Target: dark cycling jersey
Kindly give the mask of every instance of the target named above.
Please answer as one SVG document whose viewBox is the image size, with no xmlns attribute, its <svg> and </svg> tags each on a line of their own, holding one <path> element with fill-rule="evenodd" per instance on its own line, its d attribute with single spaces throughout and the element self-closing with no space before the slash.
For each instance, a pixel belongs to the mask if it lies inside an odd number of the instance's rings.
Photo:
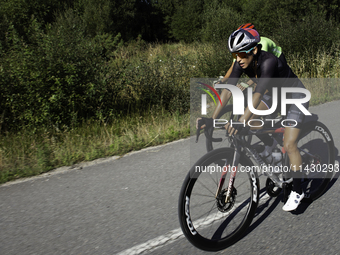
<svg viewBox="0 0 340 255">
<path fill-rule="evenodd" d="M 255 91 L 260 93 L 263 95 L 267 89 L 271 93 L 271 88 L 275 86 L 279 88 L 284 87 L 300 87 L 304 88 L 304 85 L 298 80 L 296 76 L 288 65 L 287 62 L 282 59 L 278 58 L 271 53 L 260 50 L 260 51 L 255 57 L 256 59 L 252 62 L 257 64 L 257 74 L 256 76 L 253 66 L 248 66 L 245 70 L 240 66 L 238 62 L 235 63 L 231 74 L 228 80 L 228 84 L 236 85 L 238 80 L 241 76 L 243 72 L 244 73 L 257 84 Z M 294 79 L 280 79 L 278 83 L 268 78 L 296 78 Z"/>
<path fill-rule="evenodd" d="M 260 45 L 258 54 L 254 58 L 253 64 L 256 64 L 256 68 L 250 65 L 245 70 L 240 66 L 238 62 L 235 62 L 232 72 L 228 80 L 228 84 L 236 85 L 240 76 L 244 73 L 257 84 L 254 93 L 258 92 L 263 95 L 268 91 L 262 101 L 270 108 L 272 103 L 271 101 L 272 87 L 277 87 L 280 95 L 280 91 L 282 87 L 295 87 L 306 88 L 296 76 L 288 65 L 284 57 L 279 58 L 268 52 L 262 51 Z M 288 109 L 287 118 L 296 120 L 298 124 L 297 127 L 300 127 L 304 119 L 304 115 L 299 108 L 292 104 Z M 300 93 L 288 93 L 287 98 L 304 98 L 304 96 Z M 306 109 L 308 109 L 309 104 L 308 102 L 303 104 Z M 276 112 L 280 111 L 280 104 Z M 256 75 L 254 70 L 254 69 L 256 69 Z M 272 79 L 274 78 L 281 78 L 279 79 Z"/>
</svg>

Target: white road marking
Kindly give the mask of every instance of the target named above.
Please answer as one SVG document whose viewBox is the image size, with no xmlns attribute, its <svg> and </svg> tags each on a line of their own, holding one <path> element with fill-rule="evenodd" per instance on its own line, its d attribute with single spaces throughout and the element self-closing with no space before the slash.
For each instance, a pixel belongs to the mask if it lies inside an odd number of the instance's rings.
<svg viewBox="0 0 340 255">
<path fill-rule="evenodd" d="M 115 255 L 136 255 L 141 254 L 145 252 L 151 252 L 164 246 L 172 243 L 184 237 L 181 228 L 178 228 L 156 238 L 149 240 L 146 242 L 135 246 L 120 252 Z M 194 222 L 196 230 L 199 226 L 202 230 L 202 228 L 209 225 L 213 222 L 223 218 L 227 215 L 218 211 L 217 213 L 213 214 L 209 219 L 205 218 L 200 219 Z M 260 197 L 259 206 L 265 203 L 270 196 L 266 193 Z M 233 212 L 231 211 L 229 214 Z"/>
<path fill-rule="evenodd" d="M 159 236 L 144 243 L 135 246 L 131 248 L 118 253 L 117 255 L 135 255 L 140 254 L 146 251 L 150 252 L 154 250 L 162 247 L 168 244 L 170 244 L 184 237 L 184 236 L 181 229 L 179 228 L 168 232 L 167 234 Z"/>
</svg>

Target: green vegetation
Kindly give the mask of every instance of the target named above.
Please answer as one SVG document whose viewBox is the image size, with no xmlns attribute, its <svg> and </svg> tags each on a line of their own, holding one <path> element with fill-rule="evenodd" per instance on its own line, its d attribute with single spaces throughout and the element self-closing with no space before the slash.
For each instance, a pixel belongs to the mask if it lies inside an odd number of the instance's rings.
<svg viewBox="0 0 340 255">
<path fill-rule="evenodd" d="M 10 1 L 0 0 L 0 182 L 41 173 L 60 166 L 112 155 L 120 155 L 129 151 L 178 139 L 189 135 L 189 80 L 193 77 L 215 77 L 225 74 L 232 60 L 226 46 L 228 35 L 241 24 L 250 21 L 255 24 L 261 35 L 270 37 L 282 47 L 289 63 L 299 77 L 338 78 L 340 66 L 339 44 L 340 38 L 338 1 L 306 1 L 285 0 L 275 4 L 269 0 L 215 0 L 211 1 L 177 0 L 150 1 L 134 0 L 82 0 L 64 1 L 20 0 Z M 340 98 L 337 84 L 311 85 L 312 105 Z"/>
<path fill-rule="evenodd" d="M 88 122 L 76 128 L 63 132 L 40 130 L 35 132 L 31 131 L 23 131 L 13 134 L 4 135 L 0 137 L 0 181 L 5 182 L 13 179 L 35 175 L 39 174 L 60 166 L 71 165 L 83 161 L 87 161 L 107 156 L 117 155 L 121 155 L 127 152 L 176 140 L 189 135 L 189 129 L 188 114 L 182 115 L 156 111 L 154 114 L 139 115 L 133 114 L 120 119 L 108 125 L 104 125 L 97 122 Z"/>
</svg>

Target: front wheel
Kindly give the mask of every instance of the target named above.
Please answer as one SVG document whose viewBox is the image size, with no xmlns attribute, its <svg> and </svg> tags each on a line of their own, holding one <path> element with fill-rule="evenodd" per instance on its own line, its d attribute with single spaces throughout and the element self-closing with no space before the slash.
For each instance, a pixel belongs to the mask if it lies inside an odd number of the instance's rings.
<svg viewBox="0 0 340 255">
<path fill-rule="evenodd" d="M 234 185 L 229 202 L 225 202 L 226 193 L 230 175 L 230 171 L 225 171 L 232 162 L 235 150 L 231 148 L 220 148 L 210 152 L 202 157 L 190 170 L 183 184 L 179 198 L 179 221 L 184 234 L 191 243 L 202 250 L 213 251 L 224 249 L 239 240 L 252 221 L 259 201 L 259 181 L 256 174 L 251 170 L 253 165 L 249 158 L 244 155 L 241 156 L 236 175 Z M 224 173 L 226 177 L 222 188 L 220 194 L 216 194 L 218 185 Z"/>
</svg>

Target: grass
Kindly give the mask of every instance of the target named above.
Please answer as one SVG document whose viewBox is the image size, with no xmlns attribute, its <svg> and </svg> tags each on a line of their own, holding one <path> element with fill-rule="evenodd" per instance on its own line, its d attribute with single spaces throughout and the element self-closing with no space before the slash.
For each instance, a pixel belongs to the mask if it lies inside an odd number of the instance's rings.
<svg viewBox="0 0 340 255">
<path fill-rule="evenodd" d="M 4 182 L 18 178 L 36 175 L 60 166 L 71 165 L 83 161 L 89 161 L 97 158 L 115 155 L 121 155 L 134 150 L 138 150 L 150 146 L 167 143 L 189 135 L 188 113 L 184 115 L 165 113 L 167 112 L 157 111 L 151 114 L 128 116 L 108 125 L 93 122 L 85 123 L 77 128 L 62 132 L 48 132 L 41 130 L 34 132 L 26 131 L 15 134 L 7 134 L 0 137 L 1 148 L 0 151 L 0 182 Z"/>
<path fill-rule="evenodd" d="M 115 155 L 122 155 L 130 151 L 137 150 L 150 146 L 167 143 L 190 135 L 189 114 L 170 113 L 162 108 L 146 111 L 142 114 L 131 114 L 127 116 L 121 116 L 110 123 L 101 123 L 93 121 L 89 121 L 78 126 L 63 131 L 43 129 L 37 130 L 26 130 L 16 133 L 5 133 L 0 136 L 0 184 L 15 179 L 39 174 L 61 166 L 70 165 L 83 161 L 89 161 L 97 158 Z M 170 79 L 174 82 L 168 86 L 177 86 L 181 84 L 188 84 L 191 77 L 209 77 L 222 75 L 229 67 L 221 60 L 226 57 L 213 44 L 188 44 L 157 44 L 129 45 L 117 51 L 116 62 L 126 59 L 137 65 L 140 58 L 146 59 L 151 62 L 162 61 L 163 65 L 157 65 L 163 79 Z M 311 106 L 340 98 L 340 90 L 337 80 L 340 70 L 339 48 L 335 47 L 331 51 L 325 52 L 321 51 L 311 55 L 286 56 L 289 64 L 298 77 L 307 78 L 328 78 L 301 80 L 312 94 Z M 188 62 L 184 64 L 180 63 L 184 58 Z"/>
</svg>

